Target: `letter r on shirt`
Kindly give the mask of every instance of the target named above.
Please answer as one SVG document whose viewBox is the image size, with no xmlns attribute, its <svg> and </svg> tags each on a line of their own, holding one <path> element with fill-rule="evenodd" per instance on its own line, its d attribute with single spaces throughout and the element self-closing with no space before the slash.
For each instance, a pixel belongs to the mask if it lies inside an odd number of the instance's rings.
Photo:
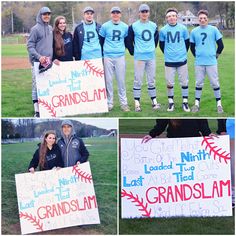
<svg viewBox="0 0 236 236">
<path fill-rule="evenodd" d="M 121 36 L 120 38 L 121 32 L 120 30 L 113 30 L 112 34 L 113 32 L 112 41 L 120 41 Z"/>
</svg>

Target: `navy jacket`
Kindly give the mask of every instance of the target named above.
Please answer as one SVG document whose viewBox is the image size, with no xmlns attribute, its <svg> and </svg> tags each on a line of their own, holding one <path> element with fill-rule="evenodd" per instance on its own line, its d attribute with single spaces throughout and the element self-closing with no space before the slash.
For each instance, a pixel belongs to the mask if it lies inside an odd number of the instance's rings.
<svg viewBox="0 0 236 236">
<path fill-rule="evenodd" d="M 53 41 L 53 60 L 56 59 L 58 59 L 60 61 L 73 61 L 73 41 L 72 34 L 69 32 L 65 32 L 62 36 L 62 37 L 64 41 L 64 47 L 65 55 L 63 56 L 57 56 L 55 53 L 55 38 Z"/>
<path fill-rule="evenodd" d="M 75 58 L 75 60 L 81 60 L 81 56 L 83 44 L 84 38 L 84 31 L 83 22 L 81 22 L 75 29 L 74 33 L 73 42 L 73 55 Z M 102 47 L 102 40 L 100 35 L 99 34 L 99 33 L 101 26 L 100 24 L 96 23 L 96 31 L 99 37 L 100 44 Z"/>
<path fill-rule="evenodd" d="M 49 149 L 47 149 L 47 151 L 45 159 L 45 163 L 44 167 L 40 167 L 40 170 L 49 170 L 55 167 L 64 167 L 64 164 L 62 158 L 60 149 L 57 144 L 54 144 L 51 150 Z M 30 163 L 28 169 L 29 169 L 32 167 L 37 168 L 39 163 L 39 153 L 40 145 L 39 143 L 39 148 L 36 150 Z"/>
<path fill-rule="evenodd" d="M 64 166 L 67 167 L 75 165 L 78 161 L 81 163 L 83 163 L 87 161 L 89 156 L 89 153 L 87 149 L 84 144 L 83 140 L 79 138 L 75 135 L 75 134 L 71 136 L 67 143 L 65 141 L 63 137 L 60 139 L 59 139 L 57 143 L 61 150 L 62 156 L 64 162 Z"/>
</svg>

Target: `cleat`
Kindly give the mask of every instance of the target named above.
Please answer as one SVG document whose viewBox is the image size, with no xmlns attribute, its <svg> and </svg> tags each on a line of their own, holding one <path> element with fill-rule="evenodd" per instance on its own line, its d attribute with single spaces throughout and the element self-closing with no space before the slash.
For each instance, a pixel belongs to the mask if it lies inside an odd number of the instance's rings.
<svg viewBox="0 0 236 236">
<path fill-rule="evenodd" d="M 175 107 L 174 108 L 174 103 L 169 103 L 169 105 L 167 109 L 168 112 L 173 112 Z"/>
<path fill-rule="evenodd" d="M 190 112 L 190 107 L 189 109 L 188 103 L 184 102 L 182 105 L 182 107 L 183 111 L 188 112 Z"/>
<path fill-rule="evenodd" d="M 220 104 L 218 107 L 217 105 L 217 113 L 220 114 L 224 113 L 223 108 Z"/>
<path fill-rule="evenodd" d="M 199 112 L 200 108 L 198 107 L 200 106 L 194 105 L 191 110 L 193 112 L 191 113 L 195 113 Z"/>
<path fill-rule="evenodd" d="M 159 107 L 161 107 L 159 103 L 155 103 L 157 104 L 152 104 L 152 108 L 153 110 L 157 110 L 161 108 Z"/>
<path fill-rule="evenodd" d="M 39 118 L 40 117 L 40 113 L 39 112 L 35 112 L 34 116 L 35 118 Z"/>
<path fill-rule="evenodd" d="M 125 112 L 129 112 L 130 110 L 129 106 L 127 105 L 122 105 L 121 108 L 121 110 Z"/>
</svg>

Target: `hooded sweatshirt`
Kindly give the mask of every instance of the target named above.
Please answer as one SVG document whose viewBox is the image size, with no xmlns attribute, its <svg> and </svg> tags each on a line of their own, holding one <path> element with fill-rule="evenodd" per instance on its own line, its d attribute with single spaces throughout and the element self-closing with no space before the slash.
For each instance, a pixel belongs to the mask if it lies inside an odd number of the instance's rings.
<svg viewBox="0 0 236 236">
<path fill-rule="evenodd" d="M 64 120 L 61 125 L 62 128 L 65 125 L 70 125 L 72 128 L 71 134 L 67 137 L 64 134 L 62 130 L 61 133 L 61 139 L 59 139 L 57 143 L 61 150 L 62 156 L 64 162 L 64 166 L 67 167 L 71 166 L 76 165 L 77 162 L 83 163 L 87 161 L 89 156 L 89 153 L 87 149 L 84 144 L 83 140 L 77 137 L 75 133 L 73 123 L 69 120 Z"/>
<path fill-rule="evenodd" d="M 52 26 L 51 26 L 47 23 L 43 22 L 42 18 L 42 14 L 44 13 L 51 12 L 51 10 L 47 7 L 42 7 L 39 11 L 36 18 L 36 25 L 31 28 L 31 30 L 29 38 L 27 43 L 27 47 L 31 64 L 33 65 L 34 62 L 38 62 L 41 56 L 45 56 L 50 57 L 51 61 L 52 60 L 53 52 L 53 31 Z"/>
<path fill-rule="evenodd" d="M 47 150 L 45 158 L 45 163 L 44 167 L 41 167 L 40 165 L 40 170 L 49 170 L 55 167 L 64 167 L 63 161 L 62 158 L 60 149 L 57 144 L 54 144 L 52 148 L 52 149 L 47 148 Z M 33 167 L 36 169 L 38 167 L 39 161 L 40 144 L 37 145 L 39 146 L 38 148 L 35 152 L 31 161 L 28 168 L 29 170 L 32 166 Z"/>
</svg>

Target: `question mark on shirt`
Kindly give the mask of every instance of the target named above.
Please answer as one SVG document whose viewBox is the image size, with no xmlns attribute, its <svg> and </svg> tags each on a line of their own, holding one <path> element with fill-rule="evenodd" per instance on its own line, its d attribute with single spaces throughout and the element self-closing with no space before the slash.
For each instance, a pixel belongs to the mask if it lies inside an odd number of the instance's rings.
<svg viewBox="0 0 236 236">
<path fill-rule="evenodd" d="M 201 33 L 202 37 L 203 35 L 202 41 L 202 45 L 206 44 L 204 43 L 206 42 L 204 42 L 207 37 L 207 34 L 205 33 Z"/>
</svg>

